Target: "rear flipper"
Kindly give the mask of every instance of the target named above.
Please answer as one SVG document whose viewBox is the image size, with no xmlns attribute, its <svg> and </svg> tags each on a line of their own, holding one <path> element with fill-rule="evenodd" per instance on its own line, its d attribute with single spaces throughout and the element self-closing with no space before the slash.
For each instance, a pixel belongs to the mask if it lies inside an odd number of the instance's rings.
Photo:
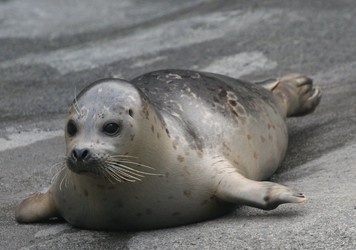
<svg viewBox="0 0 356 250">
<path fill-rule="evenodd" d="M 266 88 L 270 90 L 277 96 L 281 99 L 283 108 L 287 117 L 296 116 L 301 116 L 313 112 L 319 103 L 321 98 L 321 92 L 318 86 L 314 88 L 312 79 L 309 78 L 301 74 L 293 73 L 282 77 L 274 81 L 270 81 L 262 85 Z"/>
<path fill-rule="evenodd" d="M 259 181 L 250 180 L 235 172 L 225 175 L 218 184 L 216 192 L 216 196 L 220 199 L 224 201 L 241 205 L 246 205 L 266 210 L 273 210 L 281 204 L 288 203 L 302 203 L 306 201 L 306 198 L 303 194 L 294 192 L 287 187 L 273 182 Z"/>
<path fill-rule="evenodd" d="M 15 216 L 16 220 L 20 223 L 29 223 L 42 221 L 50 219 L 50 218 L 59 216 L 59 214 L 52 198 L 52 193 L 49 191 L 43 194 L 36 194 L 32 195 L 21 202 L 16 209 Z"/>
</svg>

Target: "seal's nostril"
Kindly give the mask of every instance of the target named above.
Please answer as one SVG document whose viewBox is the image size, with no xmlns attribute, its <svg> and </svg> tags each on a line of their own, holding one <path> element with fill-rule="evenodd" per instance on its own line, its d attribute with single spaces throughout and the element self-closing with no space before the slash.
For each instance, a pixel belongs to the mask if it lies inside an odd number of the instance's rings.
<svg viewBox="0 0 356 250">
<path fill-rule="evenodd" d="M 88 149 L 84 149 L 82 152 L 81 157 L 83 159 L 85 159 L 89 154 L 89 150 Z"/>
<path fill-rule="evenodd" d="M 78 157 L 77 151 L 78 150 L 74 149 L 71 154 L 72 159 L 76 161 L 77 161 Z"/>
</svg>

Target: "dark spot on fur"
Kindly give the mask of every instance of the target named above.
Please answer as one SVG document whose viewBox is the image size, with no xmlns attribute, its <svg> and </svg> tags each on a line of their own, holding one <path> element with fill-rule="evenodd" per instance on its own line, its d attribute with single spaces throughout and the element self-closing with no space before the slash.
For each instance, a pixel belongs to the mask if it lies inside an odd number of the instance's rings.
<svg viewBox="0 0 356 250">
<path fill-rule="evenodd" d="M 258 155 L 257 152 L 254 152 L 253 157 L 256 159 L 258 159 Z"/>
<path fill-rule="evenodd" d="M 179 138 L 177 135 L 173 141 L 172 140 L 172 145 L 175 150 L 177 149 L 177 145 L 179 144 Z"/>
<path fill-rule="evenodd" d="M 74 191 L 75 190 L 77 189 L 75 184 L 73 187 Z"/>
<path fill-rule="evenodd" d="M 160 133 L 157 132 L 157 139 L 161 138 L 160 137 Z"/>
<path fill-rule="evenodd" d="M 247 139 L 250 140 L 252 139 L 252 136 L 249 134 L 247 134 Z"/>
<path fill-rule="evenodd" d="M 229 100 L 229 102 L 232 106 L 236 106 L 237 105 L 236 101 L 232 100 Z"/>
<path fill-rule="evenodd" d="M 106 187 L 103 185 L 97 184 L 96 186 L 101 189 L 104 189 Z"/>
<path fill-rule="evenodd" d="M 263 200 L 267 203 L 268 203 L 270 199 L 269 195 L 265 195 L 267 196 L 264 196 Z"/>
<path fill-rule="evenodd" d="M 179 155 L 178 154 L 177 159 L 179 162 L 183 162 L 185 159 L 183 156 Z"/>
<path fill-rule="evenodd" d="M 261 141 L 264 142 L 265 142 L 265 138 L 262 136 L 260 136 Z"/>
<path fill-rule="evenodd" d="M 130 137 L 131 139 L 131 141 L 133 141 L 135 136 L 133 133 Z"/>
<path fill-rule="evenodd" d="M 148 105 L 146 102 L 146 105 L 145 103 L 142 111 L 144 116 L 148 121 L 149 117 L 150 113 L 149 114 Z"/>
<path fill-rule="evenodd" d="M 109 186 L 108 189 L 111 190 L 115 189 L 115 187 L 113 186 Z"/>
<path fill-rule="evenodd" d="M 215 95 L 213 98 L 214 102 L 218 103 L 219 101 L 217 97 Z"/>
<path fill-rule="evenodd" d="M 88 190 L 85 189 L 84 191 L 84 195 L 87 196 L 88 196 Z"/>
<path fill-rule="evenodd" d="M 152 124 L 151 129 L 152 133 L 154 133 L 154 126 Z"/>
<path fill-rule="evenodd" d="M 219 94 L 220 97 L 223 98 L 227 96 L 227 91 L 225 90 L 221 90 Z"/>
<path fill-rule="evenodd" d="M 166 128 L 165 130 L 167 134 L 168 137 L 170 137 L 170 134 L 168 129 Z"/>
</svg>

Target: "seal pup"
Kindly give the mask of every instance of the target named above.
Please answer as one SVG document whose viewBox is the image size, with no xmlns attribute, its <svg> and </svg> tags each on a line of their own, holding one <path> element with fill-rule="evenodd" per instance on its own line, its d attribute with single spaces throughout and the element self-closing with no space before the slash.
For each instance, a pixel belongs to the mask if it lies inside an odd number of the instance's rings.
<svg viewBox="0 0 356 250">
<path fill-rule="evenodd" d="M 33 195 L 23 201 L 16 209 L 16 220 L 21 223 L 27 223 L 43 221 L 53 217 L 61 217 L 76 227 L 100 230 L 144 230 L 176 226 L 211 219 L 233 210 L 238 205 L 246 205 L 267 210 L 273 209 L 284 203 L 301 203 L 306 200 L 305 196 L 279 184 L 266 181 L 279 166 L 286 152 L 288 139 L 285 117 L 303 115 L 312 112 L 318 104 L 321 96 L 319 87 L 313 88 L 312 80 L 300 74 L 291 74 L 276 80 L 264 82 L 263 86 L 212 73 L 181 70 L 162 70 L 142 75 L 130 81 L 118 79 L 103 79 L 90 84 L 75 99 L 69 109 L 65 127 L 66 149 L 66 163 L 46 193 Z"/>
</svg>

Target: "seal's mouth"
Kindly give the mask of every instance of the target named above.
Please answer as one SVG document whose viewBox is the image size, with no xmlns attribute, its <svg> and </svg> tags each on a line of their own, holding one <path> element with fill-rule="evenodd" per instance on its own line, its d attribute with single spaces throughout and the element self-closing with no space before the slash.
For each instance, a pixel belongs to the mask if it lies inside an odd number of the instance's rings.
<svg viewBox="0 0 356 250">
<path fill-rule="evenodd" d="M 67 167 L 73 172 L 77 173 L 78 174 L 90 174 L 101 175 L 102 170 L 101 172 L 100 162 L 94 159 L 92 159 L 88 161 L 73 161 L 73 159 L 69 158 L 67 158 L 66 164 L 67 162 Z"/>
</svg>

